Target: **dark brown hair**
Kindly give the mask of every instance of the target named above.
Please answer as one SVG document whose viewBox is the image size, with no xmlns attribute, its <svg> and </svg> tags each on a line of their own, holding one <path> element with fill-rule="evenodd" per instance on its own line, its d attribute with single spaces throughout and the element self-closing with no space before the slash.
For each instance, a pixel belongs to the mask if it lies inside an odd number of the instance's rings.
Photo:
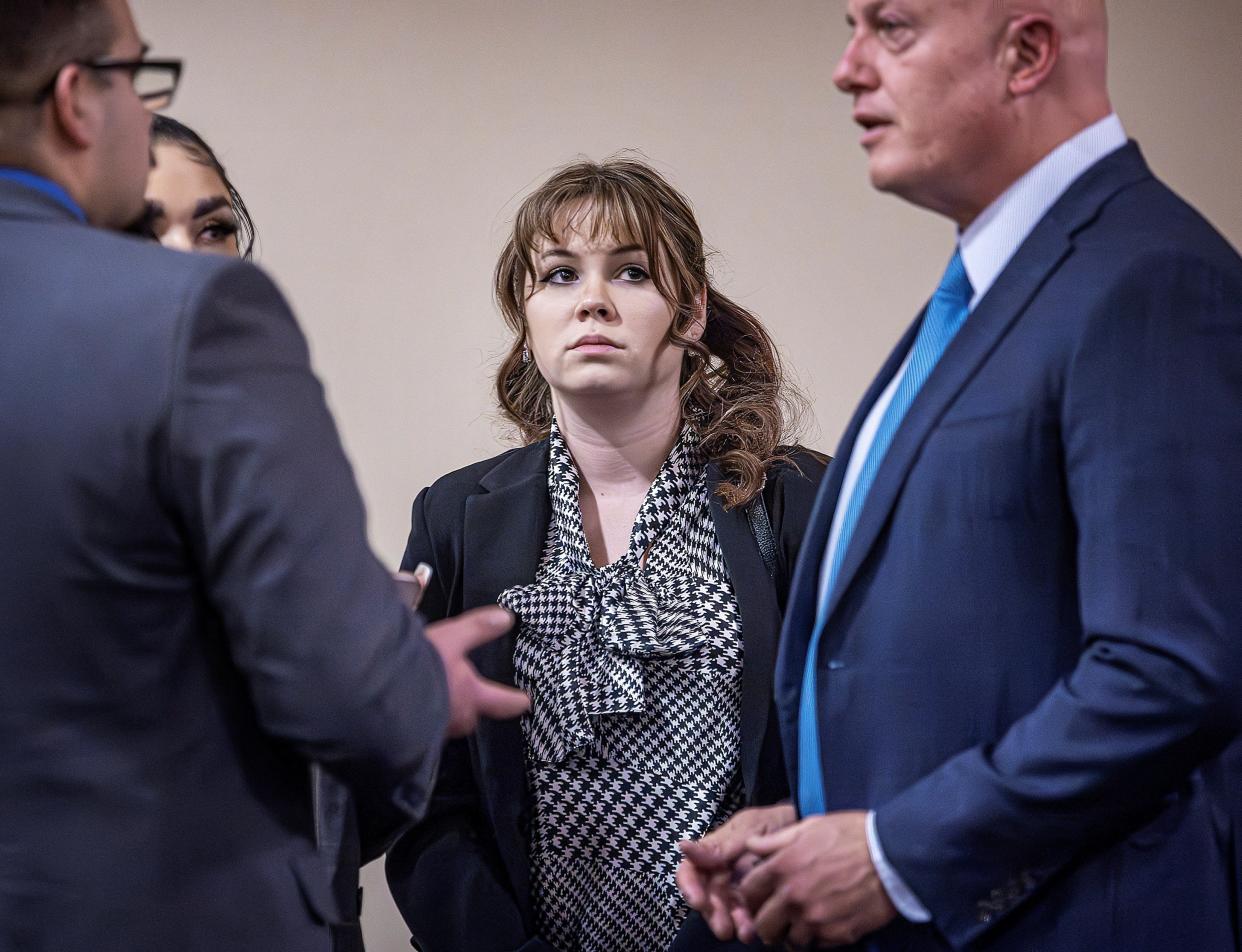
<svg viewBox="0 0 1242 952">
<path fill-rule="evenodd" d="M 0 6 L 0 103 L 33 103 L 44 86 L 51 81 L 60 67 L 72 61 L 93 59 L 104 55 L 115 40 L 117 25 L 102 0 L 5 0 Z"/>
<path fill-rule="evenodd" d="M 238 224 L 238 240 L 239 256 L 248 259 L 252 257 L 257 236 L 255 225 L 245 202 L 229 177 L 223 165 L 212 148 L 195 130 L 168 116 L 156 115 L 153 120 L 151 135 L 152 146 L 162 143 L 173 144 L 181 148 L 191 160 L 211 169 L 217 174 L 225 188 L 230 205 Z"/>
<path fill-rule="evenodd" d="M 675 312 L 668 338 L 684 350 L 680 391 L 682 415 L 696 429 L 706 454 L 718 463 L 726 479 L 717 490 L 729 508 L 748 503 L 762 487 L 768 469 L 775 461 L 788 459 L 782 449 L 806 402 L 786 380 L 773 341 L 756 317 L 711 286 L 702 234 L 689 202 L 648 164 L 625 154 L 598 163 L 583 160 L 561 168 L 522 202 L 516 215 L 512 235 L 501 253 L 495 272 L 495 295 L 502 315 L 516 337 L 497 370 L 496 391 L 502 413 L 528 443 L 547 437 L 553 416 L 550 388 L 533 362 L 522 360 L 527 341 L 525 307 L 535 276 L 532 257 L 539 241 L 560 242 L 564 228 L 585 228 L 584 236 L 594 241 L 604 236 L 642 245 L 652 263 L 652 281 Z M 686 336 L 699 314 L 694 297 L 706 289 L 706 327 L 699 341 Z"/>
</svg>

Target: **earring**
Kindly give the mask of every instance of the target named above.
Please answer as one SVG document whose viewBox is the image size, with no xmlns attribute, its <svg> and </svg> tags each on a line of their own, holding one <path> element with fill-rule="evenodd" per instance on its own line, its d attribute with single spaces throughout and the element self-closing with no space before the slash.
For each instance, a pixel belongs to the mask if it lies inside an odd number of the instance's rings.
<svg viewBox="0 0 1242 952">
<path fill-rule="evenodd" d="M 522 364 L 529 364 L 531 361 L 531 355 L 528 346 L 523 345 L 521 357 Z"/>
</svg>

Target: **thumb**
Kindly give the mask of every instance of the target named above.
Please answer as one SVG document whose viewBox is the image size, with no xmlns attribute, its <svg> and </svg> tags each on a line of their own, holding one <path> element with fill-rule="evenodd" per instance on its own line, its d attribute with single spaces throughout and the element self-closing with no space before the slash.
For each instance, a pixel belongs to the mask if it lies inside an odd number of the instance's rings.
<svg viewBox="0 0 1242 952">
<path fill-rule="evenodd" d="M 716 843 L 694 840 L 682 840 L 676 845 L 684 857 L 696 866 L 703 870 L 720 870 L 728 868 L 729 859 Z"/>
</svg>

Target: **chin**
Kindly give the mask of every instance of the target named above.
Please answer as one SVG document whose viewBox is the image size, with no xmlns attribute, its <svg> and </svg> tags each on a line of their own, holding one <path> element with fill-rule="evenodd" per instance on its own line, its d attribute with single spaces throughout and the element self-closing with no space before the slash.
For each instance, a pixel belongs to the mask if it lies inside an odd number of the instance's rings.
<svg viewBox="0 0 1242 952">
<path fill-rule="evenodd" d="M 903 194 L 903 183 L 906 177 L 898 164 L 877 155 L 872 155 L 868 167 L 870 183 L 877 190 L 888 193 Z"/>
</svg>

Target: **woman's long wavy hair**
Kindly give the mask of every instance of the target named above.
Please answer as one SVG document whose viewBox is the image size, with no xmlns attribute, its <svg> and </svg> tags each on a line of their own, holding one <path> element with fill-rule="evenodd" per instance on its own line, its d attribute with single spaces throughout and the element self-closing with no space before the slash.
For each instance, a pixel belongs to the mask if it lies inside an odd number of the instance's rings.
<svg viewBox="0 0 1242 952">
<path fill-rule="evenodd" d="M 757 318 L 711 285 L 703 237 L 689 202 L 649 165 L 626 155 L 599 162 L 580 161 L 561 168 L 522 202 L 495 271 L 495 295 L 502 315 L 515 337 L 497 372 L 496 391 L 502 413 L 528 443 L 547 437 L 554 416 L 550 389 L 533 360 L 524 359 L 528 331 L 524 307 L 536 280 L 533 256 L 543 241 L 559 243 L 570 228 L 592 241 L 605 238 L 642 245 L 651 262 L 653 283 L 675 312 L 668 338 L 684 350 L 680 388 L 682 415 L 696 429 L 705 453 L 719 465 L 725 478 L 718 491 L 728 509 L 748 503 L 762 489 L 769 466 L 788 458 L 782 449 L 806 407 L 804 397 L 786 379 L 773 341 Z M 706 328 L 699 340 L 686 336 L 702 312 L 694 299 L 706 289 Z"/>
</svg>

